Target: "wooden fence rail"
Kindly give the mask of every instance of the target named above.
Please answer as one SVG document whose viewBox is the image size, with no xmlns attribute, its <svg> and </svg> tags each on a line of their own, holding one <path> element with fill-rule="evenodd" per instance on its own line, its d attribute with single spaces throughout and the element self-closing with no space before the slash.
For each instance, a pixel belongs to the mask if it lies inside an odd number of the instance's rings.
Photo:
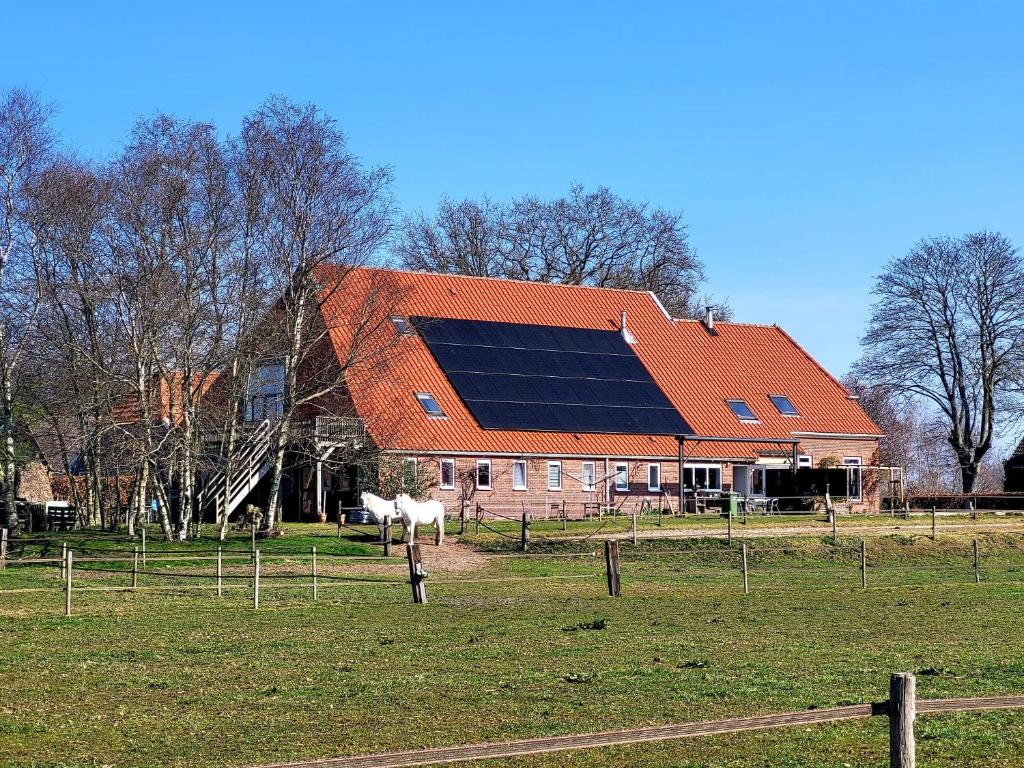
<svg viewBox="0 0 1024 768">
<path fill-rule="evenodd" d="M 837 722 L 874 716 L 888 716 L 890 723 L 890 768 L 914 768 L 916 757 L 914 726 L 917 714 L 981 711 L 995 709 L 1024 708 L 1024 696 L 1006 696 L 962 699 L 916 700 L 914 675 L 900 674 L 891 676 L 889 701 L 823 709 L 700 722 L 489 743 L 335 758 L 263 766 L 263 768 L 409 768 L 440 764 L 515 757 L 546 753 L 675 740 L 684 738 Z"/>
</svg>

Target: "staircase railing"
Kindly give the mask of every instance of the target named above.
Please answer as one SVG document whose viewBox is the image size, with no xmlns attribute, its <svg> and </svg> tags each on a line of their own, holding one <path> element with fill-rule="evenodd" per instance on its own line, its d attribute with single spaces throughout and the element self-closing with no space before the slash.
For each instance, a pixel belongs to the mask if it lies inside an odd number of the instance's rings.
<svg viewBox="0 0 1024 768">
<path fill-rule="evenodd" d="M 269 419 L 260 423 L 239 448 L 234 458 L 231 475 L 229 479 L 225 470 L 221 470 L 212 477 L 200 493 L 198 499 L 199 508 L 203 509 L 212 504 L 218 509 L 225 508 L 224 514 L 230 515 L 238 505 L 266 473 L 269 468 L 272 429 Z"/>
</svg>

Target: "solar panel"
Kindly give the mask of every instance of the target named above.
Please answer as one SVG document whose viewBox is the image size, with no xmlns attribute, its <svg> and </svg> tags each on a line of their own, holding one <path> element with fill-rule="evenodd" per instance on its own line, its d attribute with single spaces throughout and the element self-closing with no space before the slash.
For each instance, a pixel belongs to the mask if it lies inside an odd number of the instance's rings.
<svg viewBox="0 0 1024 768">
<path fill-rule="evenodd" d="M 616 331 L 424 317 L 409 318 L 445 374 L 480 426 L 487 429 L 628 434 L 687 434 L 692 431 L 655 382 L 635 352 Z"/>
</svg>

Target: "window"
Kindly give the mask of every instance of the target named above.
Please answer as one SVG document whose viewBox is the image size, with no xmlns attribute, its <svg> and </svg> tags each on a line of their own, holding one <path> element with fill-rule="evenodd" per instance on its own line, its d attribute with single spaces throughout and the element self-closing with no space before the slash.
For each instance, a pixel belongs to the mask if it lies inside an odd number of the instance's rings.
<svg viewBox="0 0 1024 768">
<path fill-rule="evenodd" d="M 548 463 L 548 490 L 562 490 L 562 469 L 561 462 L 553 461 Z"/>
<path fill-rule="evenodd" d="M 524 459 L 513 462 L 513 490 L 527 490 L 527 463 Z"/>
<path fill-rule="evenodd" d="M 660 464 L 655 464 L 653 463 L 648 465 L 648 490 L 654 492 L 658 492 L 661 490 L 660 477 Z"/>
<path fill-rule="evenodd" d="M 619 463 L 615 465 L 615 490 L 618 491 L 629 492 L 629 472 L 627 463 Z"/>
<path fill-rule="evenodd" d="M 734 414 L 742 421 L 757 421 L 757 417 L 744 400 L 738 399 L 725 401 Z"/>
<path fill-rule="evenodd" d="M 686 466 L 684 476 L 687 490 L 721 490 L 721 481 L 722 477 L 720 465 L 702 464 Z"/>
<path fill-rule="evenodd" d="M 781 415 L 790 416 L 798 416 L 799 414 L 795 407 L 787 396 L 781 395 L 769 395 L 769 398 Z"/>
<path fill-rule="evenodd" d="M 402 458 L 402 485 L 403 491 L 411 491 L 415 489 L 417 478 L 417 460 L 414 458 Z"/>
<path fill-rule="evenodd" d="M 250 379 L 245 416 L 247 421 L 261 421 L 265 419 L 281 418 L 284 410 L 285 372 L 284 364 L 278 363 L 259 365 Z"/>
<path fill-rule="evenodd" d="M 813 468 L 813 463 L 811 455 L 802 454 L 798 456 L 797 463 L 797 468 Z"/>
<path fill-rule="evenodd" d="M 446 415 L 431 393 L 416 392 L 415 395 L 424 411 L 428 416 L 436 418 L 442 418 Z"/>
<path fill-rule="evenodd" d="M 860 500 L 862 496 L 862 476 L 861 459 L 858 457 L 843 457 L 843 464 L 847 469 L 847 497 L 851 500 Z"/>
<path fill-rule="evenodd" d="M 476 466 L 476 485 L 477 489 L 489 490 L 491 487 L 491 462 L 488 458 L 484 460 L 478 460 Z"/>
<path fill-rule="evenodd" d="M 755 466 L 751 471 L 750 491 L 751 495 L 758 496 L 762 496 L 765 494 L 766 482 L 766 468 L 763 466 Z"/>
<path fill-rule="evenodd" d="M 583 462 L 581 466 L 581 482 L 583 491 L 596 491 L 596 466 L 594 462 Z"/>
<path fill-rule="evenodd" d="M 412 328 L 408 322 L 403 316 L 393 315 L 390 319 L 398 333 L 402 335 L 412 335 Z"/>
<path fill-rule="evenodd" d="M 455 461 L 452 459 L 440 459 L 440 466 L 439 487 L 442 489 L 455 489 Z"/>
</svg>

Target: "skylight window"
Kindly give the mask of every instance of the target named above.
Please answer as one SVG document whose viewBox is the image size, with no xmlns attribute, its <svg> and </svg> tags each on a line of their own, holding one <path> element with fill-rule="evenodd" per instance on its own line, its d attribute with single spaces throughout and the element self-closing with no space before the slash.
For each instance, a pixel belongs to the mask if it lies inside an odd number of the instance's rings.
<svg viewBox="0 0 1024 768">
<path fill-rule="evenodd" d="M 414 393 L 424 411 L 428 416 L 441 418 L 445 416 L 444 412 L 431 393 Z"/>
<path fill-rule="evenodd" d="M 735 399 L 725 401 L 734 414 L 742 421 L 757 421 L 757 417 L 743 399 Z"/>
<path fill-rule="evenodd" d="M 788 397 L 781 395 L 769 395 L 769 398 L 778 410 L 780 414 L 790 416 L 798 416 L 799 413 Z"/>
<path fill-rule="evenodd" d="M 412 328 L 406 318 L 398 315 L 390 316 L 390 319 L 398 333 L 402 335 L 412 335 Z"/>
</svg>

